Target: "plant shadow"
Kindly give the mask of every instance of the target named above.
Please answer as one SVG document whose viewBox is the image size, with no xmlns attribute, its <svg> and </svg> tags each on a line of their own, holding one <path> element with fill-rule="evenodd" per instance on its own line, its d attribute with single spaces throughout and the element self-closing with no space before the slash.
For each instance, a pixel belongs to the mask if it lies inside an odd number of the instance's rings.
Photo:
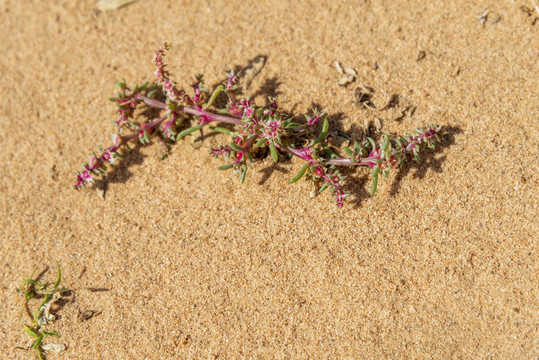
<svg viewBox="0 0 539 360">
<path fill-rule="evenodd" d="M 440 156 L 435 156 L 440 152 L 442 148 L 447 148 L 454 144 L 455 140 L 455 135 L 462 133 L 461 127 L 456 126 L 452 127 L 445 127 L 446 133 L 441 142 L 436 144 L 436 149 L 425 148 L 421 153 L 419 162 L 409 158 L 405 160 L 403 166 L 399 167 L 397 174 L 392 184 L 389 192 L 392 197 L 398 194 L 402 180 L 413 171 L 412 177 L 416 179 L 423 179 L 426 175 L 428 171 L 433 171 L 438 173 L 442 173 L 442 163 L 448 158 L 444 155 Z"/>
</svg>

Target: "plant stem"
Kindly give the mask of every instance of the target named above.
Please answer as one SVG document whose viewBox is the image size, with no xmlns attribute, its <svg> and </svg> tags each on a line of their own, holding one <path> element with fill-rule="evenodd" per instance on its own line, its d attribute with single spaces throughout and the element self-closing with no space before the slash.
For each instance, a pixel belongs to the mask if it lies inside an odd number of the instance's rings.
<svg viewBox="0 0 539 360">
<path fill-rule="evenodd" d="M 212 121 L 217 121 L 237 125 L 243 125 L 243 123 L 240 119 L 233 117 L 216 114 L 200 109 L 185 106 L 177 110 L 193 115 L 203 117 Z M 151 107 L 161 109 L 166 109 L 167 105 L 163 102 L 150 98 L 140 94 L 137 94 L 135 97 L 140 100 L 141 100 L 146 104 Z"/>
<path fill-rule="evenodd" d="M 215 114 L 204 110 L 200 110 L 193 108 L 185 106 L 180 110 L 186 113 L 197 116 L 205 117 L 211 121 L 217 121 L 237 125 L 245 125 L 240 119 L 232 117 Z"/>
<path fill-rule="evenodd" d="M 141 100 L 146 104 L 149 106 L 154 108 L 165 109 L 167 108 L 166 103 L 162 102 L 161 101 L 146 97 L 146 96 L 140 94 L 136 94 L 135 97 L 137 99 Z"/>
</svg>

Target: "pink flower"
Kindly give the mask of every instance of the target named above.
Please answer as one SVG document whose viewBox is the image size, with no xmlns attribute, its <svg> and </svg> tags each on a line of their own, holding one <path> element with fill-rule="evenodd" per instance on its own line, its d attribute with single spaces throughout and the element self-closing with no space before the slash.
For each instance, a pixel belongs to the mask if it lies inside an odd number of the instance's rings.
<svg viewBox="0 0 539 360">
<path fill-rule="evenodd" d="M 91 182 L 93 181 L 93 177 L 89 171 L 88 170 L 84 170 L 83 172 L 79 174 L 80 179 L 81 179 L 86 182 Z"/>
<path fill-rule="evenodd" d="M 226 85 L 226 89 L 227 91 L 231 91 L 234 90 L 235 85 L 238 81 L 238 77 L 235 75 L 233 71 L 232 70 L 228 76 L 228 79 Z"/>
<path fill-rule="evenodd" d="M 249 98 L 246 98 L 239 102 L 240 108 L 241 106 L 244 110 L 243 117 L 250 118 L 253 116 L 254 112 L 253 106 Z"/>
<path fill-rule="evenodd" d="M 114 154 L 108 148 L 101 156 L 101 159 L 102 157 L 103 161 L 108 162 L 112 164 L 116 161 Z"/>
<path fill-rule="evenodd" d="M 265 125 L 264 129 L 263 136 L 268 139 L 277 139 L 280 135 L 283 129 L 282 128 L 281 122 L 277 120 L 273 120 L 275 121 L 271 121 Z"/>
</svg>

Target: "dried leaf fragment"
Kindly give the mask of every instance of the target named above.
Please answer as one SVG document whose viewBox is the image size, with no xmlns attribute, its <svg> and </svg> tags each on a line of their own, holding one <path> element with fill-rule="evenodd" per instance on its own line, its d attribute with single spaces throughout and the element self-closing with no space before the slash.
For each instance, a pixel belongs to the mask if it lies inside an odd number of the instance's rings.
<svg viewBox="0 0 539 360">
<path fill-rule="evenodd" d="M 355 69 L 347 67 L 348 68 L 343 68 L 339 62 L 335 60 L 334 65 L 336 69 L 339 73 L 345 75 L 339 79 L 338 84 L 340 86 L 346 86 L 352 82 L 357 78 L 357 73 Z"/>
<path fill-rule="evenodd" d="M 477 17 L 481 23 L 482 26 L 484 26 L 486 21 L 487 21 L 488 17 L 489 10 L 487 7 L 481 14 L 477 15 Z"/>
<path fill-rule="evenodd" d="M 338 61 L 336 61 L 335 60 L 334 65 L 336 69 L 340 74 L 344 74 L 344 70 Z"/>
<path fill-rule="evenodd" d="M 357 77 L 357 73 L 355 69 L 351 68 L 345 68 L 344 71 L 346 74 L 354 77 Z"/>
<path fill-rule="evenodd" d="M 376 131 L 380 131 L 382 127 L 382 124 L 381 119 L 380 119 L 377 117 L 375 117 L 374 124 Z"/>
<path fill-rule="evenodd" d="M 109 10 L 113 10 L 133 2 L 138 1 L 136 0 L 100 0 L 97 4 L 98 9 L 102 11 Z"/>
<path fill-rule="evenodd" d="M 42 350 L 46 351 L 50 351 L 56 353 L 60 353 L 66 350 L 66 345 L 64 344 L 47 344 L 41 346 Z"/>
<path fill-rule="evenodd" d="M 81 313 L 79 313 L 78 320 L 79 322 L 86 321 L 90 319 L 95 315 L 97 315 L 101 313 L 101 311 L 91 310 L 86 310 Z"/>
<path fill-rule="evenodd" d="M 53 303 L 57 301 L 61 296 L 59 292 L 55 292 L 57 293 L 54 293 L 51 300 L 43 305 L 38 311 L 37 316 L 37 322 L 38 326 L 42 326 L 51 323 L 56 320 L 56 316 L 55 315 L 50 313 L 50 309 Z"/>
<path fill-rule="evenodd" d="M 355 80 L 355 77 L 347 74 L 339 79 L 338 85 L 343 87 L 346 86 Z"/>
</svg>

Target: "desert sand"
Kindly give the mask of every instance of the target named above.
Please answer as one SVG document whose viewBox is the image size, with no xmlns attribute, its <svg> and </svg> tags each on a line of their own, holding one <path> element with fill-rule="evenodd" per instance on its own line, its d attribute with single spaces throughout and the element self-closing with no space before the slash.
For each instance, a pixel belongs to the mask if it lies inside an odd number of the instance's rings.
<svg viewBox="0 0 539 360">
<path fill-rule="evenodd" d="M 538 183 L 539 143 L 539 17 L 532 0 L 458 1 L 138 1 L 117 10 L 97 11 L 96 1 L 5 1 L 0 1 L 0 95 L 0 255 L 0 358 L 23 359 L 34 356 L 15 347 L 27 347 L 32 341 L 21 325 L 32 321 L 23 310 L 24 300 L 14 289 L 36 269 L 41 281 L 55 282 L 57 262 L 63 270 L 62 286 L 70 290 L 47 329 L 61 333 L 61 338 L 46 337 L 44 343 L 66 344 L 65 352 L 47 353 L 48 359 L 536 359 L 539 355 Z M 169 157 L 161 161 L 159 144 L 138 147 L 108 173 L 104 197 L 93 188 L 74 191 L 75 172 L 98 145 L 108 146 L 116 117 L 114 105 L 108 101 L 122 77 L 130 84 L 154 80 L 153 52 L 167 39 L 172 45 L 167 61 L 176 81 L 187 88 L 196 73 L 204 73 L 209 87 L 218 84 L 231 69 L 246 66 L 259 55 L 268 60 L 244 94 L 263 104 L 269 96 L 278 96 L 282 109 L 298 117 L 317 105 L 329 114 L 331 128 L 359 139 L 364 124 L 370 124 L 371 133 L 403 134 L 432 121 L 450 130 L 437 149 L 424 152 L 422 163 L 409 162 L 380 182 L 376 195 L 369 196 L 371 177 L 365 168 L 350 173 L 345 188 L 351 195 L 340 209 L 327 192 L 311 199 L 309 182 L 287 183 L 302 165 L 296 160 L 274 166 L 271 157 L 253 165 L 243 186 L 233 172 L 216 170 L 224 161 L 209 156 L 209 149 L 225 137 L 209 135 L 198 150 L 183 141 L 173 147 Z M 394 101 L 385 109 L 374 112 L 354 102 L 354 88 L 361 85 L 373 88 L 373 104 L 383 104 L 386 92 Z M 334 61 L 357 70 L 357 79 L 346 87 L 340 87 Z M 35 310 L 38 300 L 28 303 Z"/>
</svg>

